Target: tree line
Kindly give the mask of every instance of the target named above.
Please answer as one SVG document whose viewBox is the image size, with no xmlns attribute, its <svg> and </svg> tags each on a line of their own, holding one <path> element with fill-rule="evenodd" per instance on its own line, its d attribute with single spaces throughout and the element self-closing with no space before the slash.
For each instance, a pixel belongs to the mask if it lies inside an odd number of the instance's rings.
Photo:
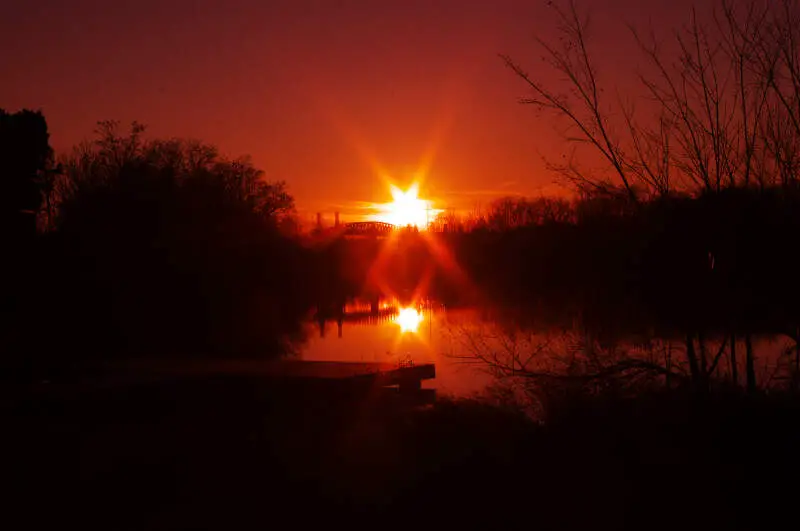
<svg viewBox="0 0 800 531">
<path fill-rule="evenodd" d="M 26 369 L 38 364 L 61 366 L 80 360 L 124 356 L 159 357 L 282 355 L 293 350 L 303 338 L 303 319 L 308 306 L 301 281 L 306 262 L 304 250 L 292 236 L 294 203 L 283 182 L 271 182 L 247 159 L 227 159 L 212 146 L 195 141 L 179 139 L 146 139 L 143 126 L 135 123 L 126 131 L 116 122 L 100 122 L 94 139 L 57 158 L 50 147 L 46 121 L 40 112 L 2 113 L 0 168 L 4 241 L 10 268 L 3 280 L 4 321 L 2 339 L 8 362 Z"/>
<path fill-rule="evenodd" d="M 688 23 L 662 38 L 651 28 L 630 27 L 632 49 L 638 48 L 642 66 L 634 73 L 639 83 L 631 93 L 622 93 L 601 74 L 597 59 L 602 51 L 592 42 L 590 18 L 574 0 L 550 3 L 558 38 L 536 41 L 540 61 L 532 74 L 510 55 L 500 57 L 528 91 L 519 101 L 550 118 L 563 138 L 564 151 L 547 166 L 578 192 L 578 201 L 559 203 L 556 213 L 547 201 L 501 200 L 472 226 L 471 238 L 482 244 L 462 244 L 461 262 L 500 298 L 547 309 L 548 314 L 577 315 L 597 334 L 679 338 L 678 363 L 693 384 L 705 387 L 723 374 L 730 384 L 756 390 L 754 336 L 789 337 L 793 383 L 800 377 L 800 314 L 797 309 L 800 282 L 794 269 L 800 214 L 800 4 L 795 0 L 770 2 L 725 0 L 693 9 Z M 677 366 L 661 359 L 653 372 L 671 375 Z M 643 365 L 626 360 L 612 370 L 639 372 Z M 507 359 L 498 366 L 507 372 L 523 372 Z M 501 276 L 492 271 L 498 262 L 509 265 Z"/>
</svg>

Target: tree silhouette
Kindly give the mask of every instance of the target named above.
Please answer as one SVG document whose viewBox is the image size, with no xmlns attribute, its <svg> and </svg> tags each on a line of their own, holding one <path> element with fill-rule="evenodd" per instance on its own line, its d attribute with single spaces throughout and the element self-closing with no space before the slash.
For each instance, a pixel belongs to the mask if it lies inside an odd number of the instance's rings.
<svg viewBox="0 0 800 531">
<path fill-rule="evenodd" d="M 56 181 L 56 215 L 49 248 L 52 260 L 60 263 L 58 278 L 47 298 L 60 341 L 81 347 L 84 356 L 276 356 L 292 350 L 295 343 L 303 338 L 302 321 L 307 305 L 297 278 L 303 271 L 300 246 L 281 232 L 282 222 L 293 215 L 293 201 L 282 182 L 270 183 L 247 159 L 227 160 L 213 147 L 195 141 L 145 139 L 143 126 L 134 123 L 129 131 L 121 134 L 116 122 L 102 122 L 95 142 L 83 144 L 61 161 L 63 171 Z"/>
<path fill-rule="evenodd" d="M 646 62 L 637 75 L 641 90 L 623 97 L 605 85 L 590 42 L 589 23 L 575 0 L 551 3 L 560 37 L 553 41 L 538 41 L 545 68 L 558 75 L 529 74 L 507 55 L 502 58 L 530 91 L 521 101 L 550 114 L 563 126 L 568 148 L 561 163 L 549 165 L 576 186 L 583 198 L 575 208 L 587 252 L 572 250 L 573 256 L 596 263 L 595 271 L 577 270 L 599 286 L 588 288 L 587 299 L 596 298 L 598 291 L 606 293 L 602 300 L 630 293 L 655 311 L 660 322 L 670 322 L 684 332 L 686 360 L 694 381 L 705 386 L 712 368 L 726 366 L 706 358 L 707 331 L 728 327 L 730 365 L 736 363 L 736 334 L 744 340 L 745 388 L 756 389 L 752 335 L 760 331 L 782 333 L 795 340 L 798 316 L 788 301 L 798 293 L 785 243 L 797 229 L 799 128 L 800 64 L 796 43 L 800 42 L 800 5 L 796 0 L 735 2 L 722 0 L 706 19 L 693 10 L 689 23 L 675 31 L 671 48 L 643 28 L 630 28 Z M 588 171 L 587 155 L 605 162 L 604 171 Z"/>
<path fill-rule="evenodd" d="M 46 120 L 40 111 L 23 110 L 13 114 L 0 109 L 0 221 L 6 245 L 30 239 L 36 232 L 36 214 L 41 204 L 42 199 L 39 187 L 39 181 L 52 157 Z"/>
<path fill-rule="evenodd" d="M 36 241 L 37 215 L 42 199 L 40 184 L 52 159 L 46 120 L 40 112 L 25 110 L 9 114 L 0 108 L 0 238 L 2 238 L 3 274 L 0 278 L 0 310 L 6 317 L 0 325 L 3 346 L 9 347 L 6 352 L 17 354 L 32 345 L 32 340 L 35 336 L 24 324 L 34 321 L 37 301 L 36 284 L 39 280 L 34 270 L 39 264 Z M 18 359 L 10 360 L 11 356 L 5 356 L 2 362 L 16 364 Z"/>
</svg>

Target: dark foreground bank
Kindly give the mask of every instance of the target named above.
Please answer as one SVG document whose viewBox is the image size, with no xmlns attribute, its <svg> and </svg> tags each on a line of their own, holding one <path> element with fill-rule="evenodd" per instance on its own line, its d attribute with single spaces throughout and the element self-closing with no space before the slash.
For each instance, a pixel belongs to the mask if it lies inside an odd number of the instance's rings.
<svg viewBox="0 0 800 531">
<path fill-rule="evenodd" d="M 439 401 L 432 407 L 411 410 L 375 389 L 307 388 L 235 379 L 202 379 L 93 392 L 69 397 L 6 397 L 3 406 L 2 471 L 6 529 L 252 529 L 295 527 L 313 523 L 351 527 L 434 527 L 464 525 L 557 528 L 741 528 L 774 528 L 795 521 L 800 433 L 798 400 L 785 396 L 697 396 L 677 391 L 617 400 L 602 398 L 566 399 L 552 410 L 542 426 L 508 408 L 474 401 Z"/>
</svg>

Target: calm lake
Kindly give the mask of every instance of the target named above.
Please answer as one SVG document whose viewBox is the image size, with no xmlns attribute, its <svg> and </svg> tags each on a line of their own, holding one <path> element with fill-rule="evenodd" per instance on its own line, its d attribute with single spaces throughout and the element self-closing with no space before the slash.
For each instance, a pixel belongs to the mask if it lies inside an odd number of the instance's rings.
<svg viewBox="0 0 800 531">
<path fill-rule="evenodd" d="M 410 361 L 416 364 L 435 363 L 437 372 L 435 380 L 425 382 L 424 387 L 436 388 L 439 393 L 463 396 L 481 392 L 492 380 L 484 365 L 461 359 L 469 354 L 469 348 L 464 343 L 464 331 L 480 324 L 479 313 L 476 309 L 448 309 L 440 305 L 400 309 L 395 303 L 382 303 L 378 315 L 371 315 L 369 305 L 356 303 L 347 305 L 342 320 L 333 319 L 315 323 L 308 342 L 300 354 L 301 359 L 312 361 L 378 362 L 399 364 Z"/>
<path fill-rule="evenodd" d="M 582 334 L 573 330 L 527 330 L 523 327 L 502 322 L 497 313 L 478 308 L 462 308 L 450 309 L 437 303 L 404 308 L 395 301 L 383 301 L 377 308 L 367 303 L 356 301 L 346 304 L 341 317 L 315 321 L 307 342 L 300 353 L 300 359 L 314 361 L 377 362 L 397 364 L 412 362 L 416 364 L 435 363 L 437 374 L 435 380 L 425 382 L 424 387 L 437 389 L 439 393 L 462 397 L 481 393 L 495 380 L 486 363 L 476 358 L 476 353 L 507 363 L 516 357 L 530 368 L 558 370 L 576 350 L 585 347 Z M 779 381 L 791 360 L 786 351 L 793 343 L 786 337 L 755 337 L 753 344 L 756 355 L 756 371 L 760 384 L 768 386 Z M 677 338 L 670 340 L 653 340 L 644 345 L 629 341 L 624 343 L 624 355 L 650 360 L 660 365 L 665 365 L 665 356 L 669 355 L 676 367 L 683 363 L 684 344 Z M 709 338 L 705 345 L 712 358 L 723 344 L 721 339 Z M 744 374 L 744 344 L 737 340 L 739 374 Z M 731 367 L 722 361 L 717 371 L 718 377 L 727 378 Z M 621 352 L 620 346 L 616 345 L 607 352 Z"/>
</svg>

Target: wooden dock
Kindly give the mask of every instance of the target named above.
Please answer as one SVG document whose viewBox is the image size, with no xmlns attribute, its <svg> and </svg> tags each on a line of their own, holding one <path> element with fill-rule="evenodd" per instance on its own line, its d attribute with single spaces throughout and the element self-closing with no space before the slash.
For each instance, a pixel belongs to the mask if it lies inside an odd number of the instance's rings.
<svg viewBox="0 0 800 531">
<path fill-rule="evenodd" d="M 435 379 L 435 364 L 406 365 L 401 366 L 387 363 L 300 361 L 278 361 L 265 368 L 266 374 L 277 377 L 292 379 L 323 379 L 369 381 L 376 385 L 385 387 L 392 386 L 407 387 L 411 389 L 419 389 L 423 380 Z"/>
<path fill-rule="evenodd" d="M 430 401 L 436 391 L 422 388 L 422 381 L 436 378 L 435 364 L 405 364 L 287 360 L 274 361 L 209 359 L 189 360 L 172 360 L 140 359 L 101 363 L 85 367 L 63 381 L 45 382 L 37 388 L 45 393 L 78 391 L 96 389 L 115 389 L 180 380 L 231 378 L 252 381 L 274 381 L 277 385 L 299 387 L 312 386 L 316 389 L 386 389 L 408 397 L 415 395 L 423 401 Z"/>
<path fill-rule="evenodd" d="M 204 360 L 175 362 L 155 360 L 114 363 L 115 370 L 131 374 L 147 374 L 163 376 L 206 376 L 221 375 L 272 378 L 283 380 L 369 382 L 374 385 L 384 387 L 397 386 L 403 389 L 419 389 L 423 380 L 434 379 L 436 375 L 435 364 L 405 364 L 401 365 L 386 363 L 285 360 L 267 362 L 255 360 Z"/>
</svg>

